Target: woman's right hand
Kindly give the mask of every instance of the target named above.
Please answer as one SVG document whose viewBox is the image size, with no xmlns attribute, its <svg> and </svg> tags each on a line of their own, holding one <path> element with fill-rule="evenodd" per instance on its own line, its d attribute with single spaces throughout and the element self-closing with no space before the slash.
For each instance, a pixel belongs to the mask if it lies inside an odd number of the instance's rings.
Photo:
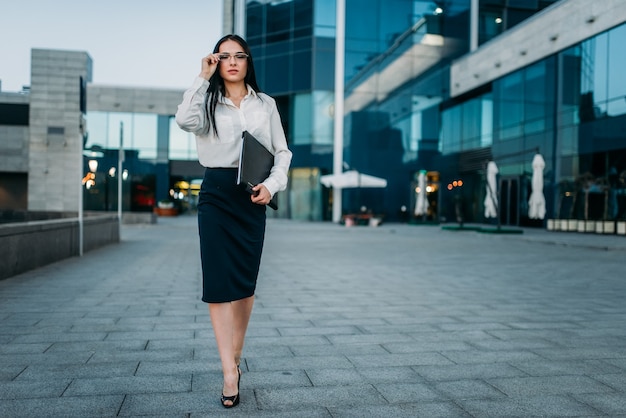
<svg viewBox="0 0 626 418">
<path fill-rule="evenodd" d="M 202 65 L 201 72 L 199 76 L 207 80 L 209 80 L 215 72 L 219 62 L 219 58 L 217 54 L 209 54 L 202 59 Z"/>
</svg>

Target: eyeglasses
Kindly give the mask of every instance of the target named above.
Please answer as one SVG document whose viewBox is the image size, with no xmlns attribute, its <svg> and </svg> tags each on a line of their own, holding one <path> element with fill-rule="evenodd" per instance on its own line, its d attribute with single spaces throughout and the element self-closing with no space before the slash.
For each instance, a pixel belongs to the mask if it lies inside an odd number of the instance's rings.
<svg viewBox="0 0 626 418">
<path fill-rule="evenodd" d="M 236 61 L 242 61 L 247 60 L 248 56 L 248 54 L 242 53 L 236 53 L 232 54 L 228 53 L 219 53 L 218 56 L 219 60 L 229 61 L 231 58 L 235 58 Z"/>
</svg>

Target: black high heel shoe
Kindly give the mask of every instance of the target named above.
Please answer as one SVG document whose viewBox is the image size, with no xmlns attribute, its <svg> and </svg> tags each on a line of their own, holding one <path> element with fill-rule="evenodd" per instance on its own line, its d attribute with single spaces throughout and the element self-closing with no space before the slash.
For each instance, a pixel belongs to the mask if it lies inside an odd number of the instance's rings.
<svg viewBox="0 0 626 418">
<path fill-rule="evenodd" d="M 223 393 L 220 399 L 223 407 L 226 408 L 230 408 L 234 407 L 238 405 L 240 401 L 240 395 L 239 391 L 241 375 L 241 371 L 238 366 L 237 368 L 238 372 L 238 391 L 236 395 L 230 396 L 225 396 Z M 230 406 L 224 403 L 227 402 L 229 401 L 231 402 Z"/>
</svg>

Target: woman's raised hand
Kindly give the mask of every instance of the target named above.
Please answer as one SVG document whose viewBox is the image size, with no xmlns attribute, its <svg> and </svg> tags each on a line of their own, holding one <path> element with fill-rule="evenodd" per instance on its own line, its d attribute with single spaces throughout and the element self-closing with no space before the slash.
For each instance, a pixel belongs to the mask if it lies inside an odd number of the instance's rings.
<svg viewBox="0 0 626 418">
<path fill-rule="evenodd" d="M 202 59 L 202 65 L 201 72 L 199 76 L 207 80 L 209 80 L 215 72 L 219 62 L 219 58 L 217 54 L 209 54 Z"/>
</svg>

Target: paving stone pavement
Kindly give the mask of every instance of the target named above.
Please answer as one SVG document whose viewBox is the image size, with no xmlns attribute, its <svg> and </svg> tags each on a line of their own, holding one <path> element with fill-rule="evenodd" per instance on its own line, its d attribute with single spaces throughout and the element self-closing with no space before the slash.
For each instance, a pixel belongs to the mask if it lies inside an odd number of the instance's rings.
<svg viewBox="0 0 626 418">
<path fill-rule="evenodd" d="M 98 417 L 123 416 L 210 417 L 607 417 L 626 416 L 626 237 L 526 230 L 520 235 L 484 234 L 472 231 L 450 231 L 434 226 L 384 224 L 376 228 L 270 219 L 254 309 L 244 353 L 240 406 L 227 411 L 218 403 L 222 384 L 219 362 L 206 305 L 199 300 L 201 288 L 196 221 L 192 215 L 160 219 L 156 225 L 124 225 L 121 243 L 0 281 L 0 417 Z"/>
</svg>

